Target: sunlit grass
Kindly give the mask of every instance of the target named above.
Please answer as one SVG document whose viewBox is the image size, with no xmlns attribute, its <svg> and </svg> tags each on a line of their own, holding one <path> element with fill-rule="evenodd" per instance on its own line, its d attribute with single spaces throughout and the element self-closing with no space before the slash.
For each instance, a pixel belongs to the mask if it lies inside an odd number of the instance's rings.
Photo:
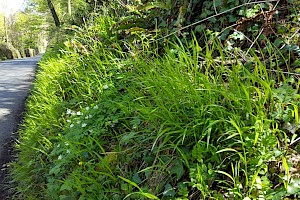
<svg viewBox="0 0 300 200">
<path fill-rule="evenodd" d="M 237 53 L 226 51 L 218 41 L 207 41 L 206 46 L 200 47 L 196 38 L 189 42 L 170 43 L 165 48 L 165 55 L 155 56 L 145 40 L 138 49 L 130 43 L 128 53 L 122 52 L 121 46 L 116 43 L 114 48 L 109 48 L 89 35 L 85 35 L 85 30 L 77 30 L 76 39 L 66 43 L 65 51 L 62 56 L 52 59 L 53 54 L 47 55 L 41 63 L 34 89 L 27 104 L 27 113 L 20 134 L 17 159 L 12 165 L 12 173 L 17 189 L 17 198 L 34 199 L 165 199 L 242 199 L 246 197 L 271 199 L 275 195 L 283 195 L 289 184 L 290 177 L 286 157 L 286 148 L 290 140 L 281 123 L 298 123 L 297 111 L 299 98 L 287 81 L 279 82 L 277 75 L 269 72 L 267 66 L 254 54 L 249 55 L 253 59 L 246 63 L 236 62 L 239 58 Z M 271 166 L 274 163 L 283 162 L 285 169 L 283 173 Z M 289 91 L 291 96 L 289 104 L 283 96 L 283 91 Z M 106 38 L 110 38 L 105 28 L 97 27 Z"/>
</svg>

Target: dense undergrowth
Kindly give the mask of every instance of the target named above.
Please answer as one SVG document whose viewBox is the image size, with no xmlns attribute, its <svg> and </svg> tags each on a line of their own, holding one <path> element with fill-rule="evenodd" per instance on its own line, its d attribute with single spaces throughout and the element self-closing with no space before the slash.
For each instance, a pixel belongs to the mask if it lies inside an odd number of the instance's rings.
<svg viewBox="0 0 300 200">
<path fill-rule="evenodd" d="M 199 45 L 197 36 L 190 33 L 192 40 L 176 40 L 165 44 L 163 51 L 155 47 L 156 43 L 150 43 L 145 35 L 140 35 L 139 44 L 119 42 L 110 28 L 115 24 L 113 18 L 99 16 L 94 18 L 93 24 L 82 28 L 73 27 L 74 36 L 54 46 L 63 46 L 58 54 L 55 48 L 49 50 L 42 59 L 32 93 L 27 104 L 27 110 L 17 147 L 18 151 L 18 158 L 12 165 L 12 174 L 16 188 L 15 198 L 20 199 L 243 199 L 266 199 L 299 198 L 300 190 L 298 130 L 299 84 L 297 76 L 291 68 L 289 60 L 271 43 L 267 44 L 267 49 L 258 53 L 250 49 L 241 61 L 241 49 L 227 48 L 217 39 L 208 34 L 203 45 Z M 281 71 L 288 68 L 289 72 Z"/>
</svg>

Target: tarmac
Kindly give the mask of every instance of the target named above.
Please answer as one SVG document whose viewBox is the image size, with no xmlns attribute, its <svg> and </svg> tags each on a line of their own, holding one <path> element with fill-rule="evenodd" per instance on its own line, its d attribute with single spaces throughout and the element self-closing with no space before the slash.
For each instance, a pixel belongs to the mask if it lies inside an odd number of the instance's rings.
<svg viewBox="0 0 300 200">
<path fill-rule="evenodd" d="M 0 190 L 1 194 L 0 196 L 0 200 L 6 199 L 10 199 L 10 194 L 9 189 L 10 179 L 7 175 L 7 171 L 9 162 L 13 159 L 13 147 L 17 137 L 16 133 L 20 124 L 22 120 L 22 115 L 24 111 L 26 100 L 29 94 L 35 75 L 37 64 L 41 57 L 41 55 L 31 58 L 27 58 L 12 60 L 1 61 L 0 64 Z"/>
</svg>

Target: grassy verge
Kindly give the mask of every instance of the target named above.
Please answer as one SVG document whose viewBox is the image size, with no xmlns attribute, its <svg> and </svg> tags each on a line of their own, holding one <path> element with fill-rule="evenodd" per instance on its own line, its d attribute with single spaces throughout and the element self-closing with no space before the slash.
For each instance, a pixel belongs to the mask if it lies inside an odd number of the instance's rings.
<svg viewBox="0 0 300 200">
<path fill-rule="evenodd" d="M 50 52 L 43 59 L 32 94 L 27 105 L 27 112 L 20 136 L 18 159 L 13 163 L 12 174 L 17 187 L 16 198 L 27 199 L 257 199 L 279 199 L 284 196 L 291 197 L 299 194 L 299 175 L 294 169 L 299 170 L 299 162 L 292 159 L 292 155 L 298 155 L 297 148 L 290 148 L 296 138 L 299 120 L 298 113 L 299 100 L 297 80 L 278 71 L 272 71 L 281 55 L 276 56 L 276 48 L 271 51 L 275 61 L 263 62 L 254 53 L 250 54 L 247 62 L 239 62 L 238 52 L 228 51 L 217 41 L 210 41 L 203 47 L 199 46 L 196 38 L 190 42 L 171 44 L 165 47 L 165 55 L 155 57 L 147 42 L 142 43 L 138 50 L 127 44 L 125 52 L 109 33 L 107 28 L 111 22 L 100 18 L 97 22 L 97 33 L 104 39 L 100 40 L 94 37 L 91 30 L 77 30 L 76 36 L 65 43 L 65 49 L 59 57 Z M 219 59 L 213 59 L 217 54 Z"/>
</svg>

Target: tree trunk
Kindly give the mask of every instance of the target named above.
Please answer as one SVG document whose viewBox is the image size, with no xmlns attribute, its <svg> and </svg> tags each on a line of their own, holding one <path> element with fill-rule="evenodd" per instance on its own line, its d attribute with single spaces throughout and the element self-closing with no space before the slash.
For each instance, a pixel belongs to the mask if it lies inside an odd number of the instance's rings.
<svg viewBox="0 0 300 200">
<path fill-rule="evenodd" d="M 48 4 L 48 6 L 49 8 L 55 23 L 56 27 L 59 27 L 60 25 L 60 21 L 53 5 L 52 1 L 50 0 L 46 0 Z"/>
<path fill-rule="evenodd" d="M 8 30 L 7 25 L 7 21 L 5 15 L 4 17 L 4 21 L 5 35 L 7 46 L 9 43 Z"/>
<path fill-rule="evenodd" d="M 70 17 L 72 13 L 71 8 L 71 0 L 68 0 L 68 13 Z"/>
</svg>

